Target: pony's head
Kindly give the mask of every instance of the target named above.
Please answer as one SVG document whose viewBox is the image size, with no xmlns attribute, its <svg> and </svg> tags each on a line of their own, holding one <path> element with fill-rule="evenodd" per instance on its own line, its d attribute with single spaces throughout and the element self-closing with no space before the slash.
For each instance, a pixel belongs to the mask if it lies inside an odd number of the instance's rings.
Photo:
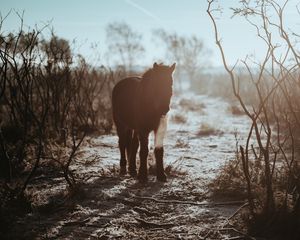
<svg viewBox="0 0 300 240">
<path fill-rule="evenodd" d="M 172 95 L 172 91 L 173 81 L 172 75 L 175 69 L 176 64 L 169 66 L 161 64 L 154 63 L 152 68 L 145 72 L 143 76 L 143 80 L 145 88 L 145 92 L 146 96 L 151 102 L 151 104 L 156 112 L 161 115 L 166 115 L 169 110 L 170 100 Z"/>
</svg>

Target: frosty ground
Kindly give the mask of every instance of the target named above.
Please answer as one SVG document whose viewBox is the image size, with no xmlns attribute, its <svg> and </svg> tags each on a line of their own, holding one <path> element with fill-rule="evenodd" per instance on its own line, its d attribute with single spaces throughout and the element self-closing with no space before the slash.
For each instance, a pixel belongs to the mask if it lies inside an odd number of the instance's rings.
<svg viewBox="0 0 300 240">
<path fill-rule="evenodd" d="M 150 174 L 148 183 L 142 185 L 128 175 L 120 177 L 118 173 L 119 155 L 116 134 L 87 137 L 72 167 L 80 183 L 76 192 L 65 194 L 66 187 L 62 176 L 57 175 L 51 179 L 51 189 L 49 178 L 41 176 L 35 180 L 29 190 L 33 195 L 35 202 L 32 207 L 35 211 L 18 219 L 14 226 L 13 236 L 23 239 L 224 239 L 229 238 L 234 239 L 243 238 L 243 234 L 232 227 L 229 219 L 242 204 L 243 200 L 233 203 L 231 199 L 213 197 L 209 185 L 225 162 L 235 158 L 236 141 L 244 141 L 247 135 L 247 128 L 248 122 L 245 116 L 232 113 L 231 105 L 222 99 L 205 96 L 187 95 L 174 96 L 169 117 L 168 131 L 165 141 L 165 165 L 169 180 L 165 183 L 156 182 L 153 167 L 153 135 L 150 140 Z"/>
</svg>

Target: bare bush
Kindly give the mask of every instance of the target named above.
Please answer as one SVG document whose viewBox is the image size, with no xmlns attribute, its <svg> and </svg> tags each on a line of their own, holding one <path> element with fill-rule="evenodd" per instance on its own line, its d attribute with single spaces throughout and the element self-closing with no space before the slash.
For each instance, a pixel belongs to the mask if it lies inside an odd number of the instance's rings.
<svg viewBox="0 0 300 240">
<path fill-rule="evenodd" d="M 133 67 L 137 58 L 141 56 L 145 52 L 144 48 L 141 43 L 142 35 L 139 33 L 134 31 L 128 24 L 119 22 L 113 22 L 115 23 L 108 24 L 106 28 L 106 36 L 108 44 L 110 56 L 112 53 L 117 55 L 118 59 L 121 59 L 121 64 L 127 72 L 133 71 Z"/>
<path fill-rule="evenodd" d="M 75 185 L 76 179 L 70 170 L 70 166 L 86 134 L 93 131 L 108 132 L 112 129 L 112 123 L 110 111 L 110 94 L 116 73 L 103 67 L 99 68 L 88 66 L 83 57 L 74 55 L 68 41 L 57 36 L 52 32 L 50 40 L 42 38 L 41 32 L 46 28 L 25 31 L 23 25 L 23 17 L 19 15 L 21 25 L 20 29 L 15 33 L 4 34 L 1 29 L 5 19 L 0 21 L 0 61 L 0 149 L 1 179 L 5 179 L 4 183 L 13 180 L 15 188 L 9 191 L 21 196 L 35 174 L 42 161 L 46 159 L 52 159 L 54 164 L 58 163 L 59 171 L 63 172 L 66 181 L 70 187 Z M 54 157 L 53 144 L 64 150 L 66 154 Z"/>
<path fill-rule="evenodd" d="M 225 53 L 221 43 L 216 21 L 212 13 L 217 9 L 212 9 L 213 1 L 208 1 L 208 7 L 207 11 L 212 21 L 215 34 L 216 43 L 221 53 L 224 66 L 230 77 L 234 94 L 245 113 L 251 121 L 248 137 L 245 144 L 239 146 L 240 161 L 242 166 L 243 178 L 249 204 L 250 224 L 249 228 L 253 234 L 270 237 L 277 234 L 284 235 L 291 228 L 288 239 L 299 239 L 299 225 L 295 222 L 300 213 L 299 204 L 300 199 L 298 161 L 299 155 L 295 154 L 296 144 L 299 138 L 295 130 L 299 128 L 299 89 L 299 53 L 297 49 L 297 41 L 299 37 L 298 33 L 289 32 L 283 23 L 283 12 L 289 1 L 285 1 L 282 5 L 273 0 L 259 1 L 241 1 L 241 7 L 233 9 L 235 16 L 239 15 L 245 18 L 255 29 L 258 37 L 262 40 L 266 47 L 265 57 L 260 63 L 247 57 L 240 62 L 248 70 L 248 80 L 255 90 L 256 103 L 251 106 L 246 104 L 244 95 L 240 90 L 242 85 L 239 77 L 235 74 L 236 66 L 230 68 L 227 63 Z M 260 163 L 260 171 L 252 171 L 254 163 Z M 272 36 L 275 30 L 278 34 L 279 42 Z M 256 65 L 255 69 L 250 67 L 250 63 Z"/>
<path fill-rule="evenodd" d="M 174 60 L 177 64 L 176 72 L 175 73 L 178 77 L 179 84 L 178 85 L 180 91 L 182 88 L 182 79 L 186 79 L 189 84 L 194 86 L 200 85 L 203 70 L 209 66 L 208 56 L 210 55 L 209 51 L 205 47 L 203 41 L 198 37 L 194 35 L 187 37 L 178 35 L 177 33 L 169 33 L 162 29 L 157 29 L 152 33 L 165 45 L 166 53 L 166 57 Z"/>
<path fill-rule="evenodd" d="M 223 132 L 217 129 L 213 126 L 212 125 L 207 123 L 203 123 L 203 125 L 202 123 L 198 132 L 197 131 L 197 136 L 202 137 L 214 135 L 222 135 L 223 133 Z"/>
</svg>

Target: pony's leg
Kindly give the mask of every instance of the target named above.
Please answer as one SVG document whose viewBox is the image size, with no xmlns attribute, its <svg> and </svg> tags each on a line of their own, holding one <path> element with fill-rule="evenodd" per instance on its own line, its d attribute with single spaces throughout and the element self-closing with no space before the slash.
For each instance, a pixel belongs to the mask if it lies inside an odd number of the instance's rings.
<svg viewBox="0 0 300 240">
<path fill-rule="evenodd" d="M 167 179 L 166 175 L 164 171 L 163 160 L 164 148 L 162 147 L 156 147 L 154 150 L 155 157 L 156 161 L 157 175 L 157 180 L 160 181 L 165 182 Z"/>
<path fill-rule="evenodd" d="M 131 149 L 129 159 L 129 170 L 128 168 L 129 173 L 132 177 L 136 177 L 137 173 L 136 168 L 136 155 L 139 144 L 138 139 L 137 132 L 135 131 L 133 131 L 133 134 L 131 142 Z"/>
<path fill-rule="evenodd" d="M 126 154 L 127 160 L 131 159 L 130 158 L 131 152 L 132 138 L 133 130 L 129 129 L 126 132 L 126 144 L 125 142 Z"/>
<path fill-rule="evenodd" d="M 123 129 L 117 129 L 117 133 L 119 138 L 119 142 L 120 158 L 120 174 L 122 175 L 126 174 L 126 162 L 127 164 L 126 157 L 126 131 Z"/>
<path fill-rule="evenodd" d="M 164 171 L 163 160 L 164 149 L 163 146 L 163 142 L 165 135 L 167 127 L 167 119 L 166 117 L 162 117 L 160 120 L 159 126 L 158 127 L 155 131 L 155 146 L 154 153 L 156 161 L 157 176 L 157 180 L 160 181 L 166 181 L 166 176 Z"/>
<path fill-rule="evenodd" d="M 147 182 L 148 178 L 147 165 L 147 159 L 149 150 L 148 149 L 148 139 L 149 133 L 144 132 L 140 132 L 142 133 L 139 133 L 140 151 L 140 165 L 139 169 L 138 178 L 140 182 Z"/>
</svg>

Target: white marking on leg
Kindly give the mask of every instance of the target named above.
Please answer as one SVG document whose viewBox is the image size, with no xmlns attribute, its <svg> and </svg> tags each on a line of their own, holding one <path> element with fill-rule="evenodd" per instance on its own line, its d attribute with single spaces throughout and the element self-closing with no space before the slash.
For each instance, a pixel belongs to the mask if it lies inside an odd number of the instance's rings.
<svg viewBox="0 0 300 240">
<path fill-rule="evenodd" d="M 155 148 L 159 148 L 163 147 L 163 143 L 165 135 L 167 128 L 167 118 L 168 117 L 165 116 L 161 117 L 158 128 L 155 133 L 155 137 L 154 142 Z"/>
</svg>

